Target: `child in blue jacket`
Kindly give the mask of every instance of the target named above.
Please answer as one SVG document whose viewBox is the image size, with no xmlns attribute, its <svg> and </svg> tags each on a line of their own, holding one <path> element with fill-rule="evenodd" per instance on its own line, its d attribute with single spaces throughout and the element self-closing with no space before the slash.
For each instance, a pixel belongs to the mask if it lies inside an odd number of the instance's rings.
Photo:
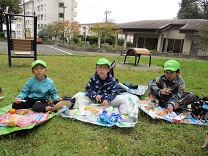
<svg viewBox="0 0 208 156">
<path fill-rule="evenodd" d="M 37 60 L 32 63 L 32 72 L 34 76 L 27 80 L 20 93 L 14 100 L 14 102 L 12 106 L 12 108 L 17 109 L 23 109 L 32 108 L 33 111 L 39 112 L 54 111 L 58 109 L 62 106 L 66 104 L 66 102 L 62 102 L 60 97 L 59 96 L 56 88 L 53 81 L 48 77 L 46 76 L 47 68 L 47 63 L 41 60 Z M 61 102 L 57 103 L 58 104 L 53 107 L 52 107 L 50 102 L 50 98 L 51 98 L 55 101 L 61 101 Z M 67 102 L 68 106 L 71 104 Z"/>
<path fill-rule="evenodd" d="M 119 109 L 122 114 L 127 112 L 127 103 L 123 97 L 121 96 L 123 95 L 118 95 L 118 91 L 116 83 L 117 83 L 115 79 L 112 76 L 110 72 L 110 62 L 105 58 L 100 58 L 96 63 L 96 71 L 95 73 L 90 79 L 86 86 L 86 96 L 89 97 L 89 98 L 91 102 L 100 103 L 102 107 L 103 106 L 107 106 L 110 105 L 115 107 L 119 105 Z"/>
</svg>

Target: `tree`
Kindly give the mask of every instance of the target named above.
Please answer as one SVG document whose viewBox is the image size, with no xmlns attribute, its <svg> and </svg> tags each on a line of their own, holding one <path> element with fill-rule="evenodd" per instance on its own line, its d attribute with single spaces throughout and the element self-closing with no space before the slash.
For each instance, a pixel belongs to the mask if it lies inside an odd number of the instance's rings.
<svg viewBox="0 0 208 156">
<path fill-rule="evenodd" d="M 206 0 L 182 0 L 182 2 L 180 4 L 180 8 L 178 12 L 178 16 L 176 16 L 180 19 L 208 19 L 208 1 Z"/>
<path fill-rule="evenodd" d="M 22 11 L 21 4 L 21 0 L 0 0 L 0 32 L 2 36 L 3 34 L 3 25 L 5 22 L 4 14 L 6 10 L 6 7 L 8 7 L 8 12 L 11 13 L 18 14 Z"/>
<path fill-rule="evenodd" d="M 204 17 L 204 16 L 196 0 L 182 0 L 182 2 L 180 4 L 180 8 L 178 12 L 177 18 L 180 19 L 203 19 Z"/>
<path fill-rule="evenodd" d="M 107 22 L 103 22 L 97 23 L 93 25 L 92 25 L 91 29 L 90 29 L 92 33 L 96 35 L 98 38 L 98 48 L 100 48 L 100 42 L 102 38 L 104 40 L 104 42 L 112 36 L 114 36 L 118 34 L 121 30 L 119 28 L 117 24 L 109 22 L 110 21 L 105 21 Z"/>
<path fill-rule="evenodd" d="M 48 36 L 47 33 L 47 28 L 45 28 L 41 29 L 38 33 L 38 36 L 42 38 L 44 37 L 42 36 Z"/>
<path fill-rule="evenodd" d="M 201 11 L 204 17 L 204 19 L 208 19 L 208 1 L 206 0 L 196 0 L 196 2 L 200 8 Z"/>
<path fill-rule="evenodd" d="M 197 34 L 197 37 L 194 38 L 194 42 L 197 46 L 199 49 L 206 50 L 208 49 L 208 43 L 207 45 L 208 41 L 208 22 L 204 22 L 202 23 L 201 23 L 199 31 Z"/>
<path fill-rule="evenodd" d="M 76 21 L 72 21 L 74 22 L 64 22 L 64 27 L 65 31 L 64 29 L 65 35 L 67 38 L 69 42 L 69 44 L 72 39 L 73 38 L 79 37 L 78 36 L 80 32 L 79 27 L 80 29 L 80 24 Z"/>
<path fill-rule="evenodd" d="M 61 35 L 63 29 L 62 28 L 63 25 L 61 21 L 55 21 L 52 23 L 48 24 L 47 28 L 47 32 L 49 37 L 54 37 L 56 40 L 57 36 Z"/>
</svg>

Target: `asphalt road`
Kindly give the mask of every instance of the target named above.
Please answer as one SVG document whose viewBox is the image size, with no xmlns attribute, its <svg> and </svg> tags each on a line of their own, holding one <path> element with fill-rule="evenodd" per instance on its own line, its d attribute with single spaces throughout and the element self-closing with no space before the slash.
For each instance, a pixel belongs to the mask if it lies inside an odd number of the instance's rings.
<svg viewBox="0 0 208 156">
<path fill-rule="evenodd" d="M 41 44 L 37 44 L 37 53 L 40 54 L 66 54 L 70 55 L 77 54 L 85 54 L 85 52 L 80 52 L 65 48 L 57 46 L 58 45 L 49 45 Z M 0 53 L 7 53 L 8 51 L 8 47 L 7 42 L 0 42 Z"/>
</svg>

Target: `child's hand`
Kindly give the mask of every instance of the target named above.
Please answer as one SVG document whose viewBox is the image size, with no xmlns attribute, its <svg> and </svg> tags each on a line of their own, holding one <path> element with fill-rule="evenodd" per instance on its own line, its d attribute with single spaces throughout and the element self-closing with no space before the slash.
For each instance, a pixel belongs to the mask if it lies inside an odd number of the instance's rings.
<svg viewBox="0 0 208 156">
<path fill-rule="evenodd" d="M 61 101 L 62 99 L 60 96 L 57 100 L 57 101 Z"/>
<path fill-rule="evenodd" d="M 20 104 L 21 102 L 21 100 L 20 102 L 21 98 L 15 98 L 14 102 L 17 104 Z"/>
<path fill-rule="evenodd" d="M 108 104 L 109 104 L 107 100 L 104 100 L 101 105 L 102 106 L 108 106 Z"/>
<path fill-rule="evenodd" d="M 167 110 L 170 112 L 174 111 L 173 110 L 173 106 L 172 105 L 168 105 Z"/>
<path fill-rule="evenodd" d="M 171 92 L 169 88 L 165 88 L 163 89 L 162 89 L 160 93 L 163 95 L 169 95 Z"/>
<path fill-rule="evenodd" d="M 96 101 L 100 101 L 102 97 L 101 95 L 97 95 L 96 97 Z"/>
</svg>

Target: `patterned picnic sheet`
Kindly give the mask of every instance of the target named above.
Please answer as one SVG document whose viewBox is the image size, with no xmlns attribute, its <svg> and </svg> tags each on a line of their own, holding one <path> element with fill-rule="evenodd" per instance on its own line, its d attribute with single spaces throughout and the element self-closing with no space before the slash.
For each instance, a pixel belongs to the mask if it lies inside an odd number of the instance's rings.
<svg viewBox="0 0 208 156">
<path fill-rule="evenodd" d="M 8 106 L 1 108 L 0 109 L 0 135 L 3 135 L 8 134 L 12 132 L 21 130 L 26 129 L 31 129 L 37 125 L 38 125 L 50 119 L 56 115 L 55 113 L 50 114 L 48 113 L 37 113 L 32 111 L 28 109 L 20 109 L 14 114 L 10 114 L 9 111 L 11 109 L 11 105 L 8 105 Z M 26 110 L 27 112 L 27 113 L 23 115 L 21 115 L 21 112 Z M 11 123 L 12 121 L 12 125 L 11 125 L 7 123 Z"/>
<path fill-rule="evenodd" d="M 159 107 L 161 106 L 156 106 L 152 104 L 147 104 L 149 103 L 145 100 L 140 100 L 139 103 L 139 109 L 147 114 L 153 119 L 160 119 L 165 120 L 171 122 L 187 124 L 199 125 L 208 126 L 208 123 L 200 120 L 191 116 L 190 112 L 184 112 L 179 114 L 178 112 L 171 112 L 171 113 L 166 111 L 166 109 Z"/>
<path fill-rule="evenodd" d="M 69 118 L 73 118 L 81 121 L 86 122 L 93 124 L 111 127 L 109 126 L 128 127 L 134 127 L 136 124 L 138 120 L 138 106 L 139 100 L 138 96 L 128 93 L 122 93 L 123 97 L 124 98 L 125 98 L 128 103 L 128 113 L 124 115 L 119 114 L 119 112 L 118 107 L 106 106 L 101 106 L 97 104 L 91 103 L 90 105 L 89 102 L 85 99 L 79 99 L 78 108 L 72 109 L 71 111 L 68 107 L 64 107 L 56 114 L 59 115 L 59 114 L 63 117 Z M 74 97 L 78 96 L 76 95 L 86 94 L 83 92 L 78 92 Z M 85 109 L 88 108 L 87 110 Z M 105 112 L 106 114 L 103 113 Z"/>
</svg>

